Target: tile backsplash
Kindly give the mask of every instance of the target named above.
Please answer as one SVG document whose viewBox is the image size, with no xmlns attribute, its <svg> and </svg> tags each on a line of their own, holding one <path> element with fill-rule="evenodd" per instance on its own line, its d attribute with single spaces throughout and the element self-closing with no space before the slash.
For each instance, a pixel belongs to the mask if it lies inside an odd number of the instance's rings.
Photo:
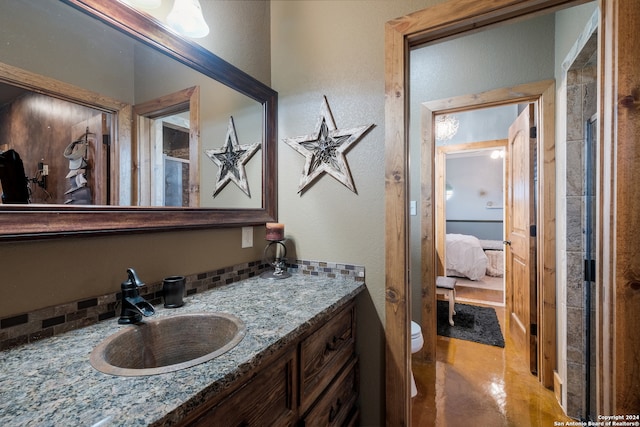
<svg viewBox="0 0 640 427">
<path fill-rule="evenodd" d="M 2 350 L 32 342 L 93 324 L 103 320 L 114 319 L 118 316 L 121 296 L 119 292 L 104 295 L 45 308 L 0 319 L 0 350 Z M 253 261 L 207 272 L 185 276 L 186 280 L 185 292 L 187 296 L 256 276 L 270 267 L 261 261 Z M 287 264 L 288 272 L 331 277 L 352 276 L 364 282 L 364 267 L 346 264 L 304 260 L 296 260 Z M 140 289 L 140 294 L 154 306 L 162 305 L 162 282 L 148 284 Z"/>
</svg>

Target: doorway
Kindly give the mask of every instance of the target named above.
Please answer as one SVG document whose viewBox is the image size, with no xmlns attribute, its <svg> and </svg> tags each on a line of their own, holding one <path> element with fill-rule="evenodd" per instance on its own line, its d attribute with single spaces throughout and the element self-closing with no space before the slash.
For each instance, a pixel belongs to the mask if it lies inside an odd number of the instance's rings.
<svg viewBox="0 0 640 427">
<path fill-rule="evenodd" d="M 159 127 L 162 131 L 162 145 L 156 144 L 163 149 L 157 155 L 158 160 L 162 159 L 155 173 L 155 182 L 164 182 L 164 185 L 153 185 L 157 199 L 153 201 L 153 205 L 164 206 L 189 207 L 190 203 L 189 197 L 190 177 L 189 171 L 190 165 L 190 125 L 188 117 L 188 111 L 181 113 L 160 119 Z"/>
<path fill-rule="evenodd" d="M 406 252 L 409 238 L 406 212 L 393 206 L 406 206 L 408 187 L 408 170 L 403 167 L 408 158 L 406 129 L 409 119 L 406 114 L 407 98 L 407 47 L 418 46 L 450 36 L 462 34 L 469 28 L 476 30 L 519 15 L 524 16 L 531 12 L 531 4 L 518 3 L 506 16 L 492 8 L 492 13 L 478 16 L 478 11 L 484 8 L 482 2 L 474 3 L 473 11 L 467 8 L 456 8 L 461 2 L 451 1 L 414 14 L 411 20 L 400 20 L 389 23 L 387 34 L 387 111 L 388 115 L 387 152 L 387 251 L 386 268 L 387 298 L 386 303 L 387 361 L 387 394 L 398 396 L 410 410 L 409 398 L 402 393 L 405 386 L 398 378 L 403 376 L 404 365 L 394 366 L 393 361 L 407 361 L 408 357 L 401 355 L 409 321 L 409 316 L 402 307 L 410 296 L 411 292 L 401 284 L 409 282 L 407 269 L 409 256 Z M 541 202 L 540 211 L 550 215 L 555 211 L 554 186 L 547 187 L 556 173 L 552 165 L 554 132 L 553 125 L 553 114 L 542 117 L 550 126 L 545 126 L 541 136 L 540 164 L 540 185 L 545 196 Z M 515 85 L 503 90 L 502 97 L 511 98 L 509 102 L 538 102 L 538 109 L 544 116 L 544 111 L 554 105 L 555 91 L 553 81 L 548 81 L 535 91 L 520 90 L 522 85 Z M 436 247 L 433 243 L 435 226 L 433 186 L 423 185 L 421 189 L 421 216 L 423 225 L 420 237 L 425 243 L 424 247 Z M 420 256 L 423 266 L 421 273 L 422 295 L 434 295 L 436 253 L 432 248 Z M 422 140 L 431 140 L 435 112 L 442 113 L 455 112 L 459 105 L 442 105 L 432 109 L 423 107 L 419 115 L 427 131 L 420 135 Z M 551 227 L 540 234 L 545 236 L 540 249 L 545 251 L 539 262 L 555 262 L 554 229 Z M 397 412 L 401 409 L 392 403 L 397 399 L 391 399 L 387 408 L 387 423 L 401 425 L 408 414 Z M 435 312 L 432 300 L 429 296 L 422 308 L 423 324 L 435 325 L 435 318 L 430 318 Z M 470 105 L 486 105 L 501 101 L 491 98 L 491 93 L 481 93 L 468 100 Z M 430 143 L 421 153 L 421 164 L 432 164 L 434 149 Z M 551 276 L 542 283 L 555 284 L 554 268 L 540 268 L 541 274 Z M 433 168 L 419 171 L 423 177 L 420 182 L 433 182 Z M 430 327 L 423 330 L 426 344 L 435 341 L 435 332 Z M 547 348 L 552 356 L 543 359 L 545 363 L 554 361 L 553 341 Z M 554 370 L 549 366 L 540 370 L 546 373 Z M 553 291 L 550 295 L 541 295 L 542 301 L 546 297 L 555 298 Z M 467 68 L 459 71 L 469 73 L 474 71 Z M 555 300 L 549 300 L 548 305 L 553 306 Z M 427 344 L 424 351 L 433 350 Z M 550 6 L 546 3 L 541 9 Z M 401 158 L 395 157 L 404 152 Z"/>
<path fill-rule="evenodd" d="M 537 349 L 530 356 L 532 367 L 537 360 L 536 369 L 541 382 L 548 387 L 553 385 L 553 375 L 555 356 L 555 226 L 555 159 L 553 155 L 555 140 L 554 119 L 555 115 L 554 102 L 555 83 L 552 79 L 483 93 L 427 102 L 422 104 L 423 141 L 422 146 L 421 199 L 423 203 L 434 200 L 433 208 L 423 209 L 422 234 L 422 263 L 420 296 L 422 294 L 421 315 L 425 344 L 419 356 L 422 360 L 435 361 L 436 342 L 435 277 L 443 271 L 444 260 L 435 247 L 445 248 L 445 235 L 443 227 L 437 228 L 437 215 L 443 216 L 444 209 L 441 201 L 445 199 L 445 183 L 436 179 L 433 187 L 427 183 L 434 182 L 434 168 L 432 159 L 435 151 L 433 129 L 434 115 L 477 109 L 490 106 L 514 104 L 535 104 L 534 114 L 542 125 L 537 133 L 537 172 L 546 179 L 537 180 L 536 194 L 546 194 L 537 204 L 539 236 L 546 236 L 537 242 L 536 264 L 541 266 L 538 270 L 533 288 L 538 298 L 540 310 L 534 308 L 528 313 L 537 318 L 537 327 L 527 322 L 523 323 L 523 335 L 530 341 L 538 330 Z M 507 288 L 506 305 L 507 313 L 514 313 L 515 304 L 509 304 L 514 299 Z M 505 217 L 505 228 L 509 229 L 510 219 Z M 505 279 L 511 281 L 508 268 Z M 426 238 L 435 235 L 435 240 Z M 537 347 L 531 343 L 531 350 Z"/>
<path fill-rule="evenodd" d="M 138 174 L 135 205 L 142 206 L 167 206 L 200 207 L 200 168 L 198 155 L 200 150 L 199 87 L 195 86 L 134 106 L 135 140 L 137 151 L 137 166 Z"/>
<path fill-rule="evenodd" d="M 505 207 L 505 158 L 506 138 L 479 142 L 441 144 L 436 146 L 435 178 L 437 183 L 444 183 L 444 188 L 438 186 L 436 200 L 436 252 L 438 256 L 438 276 L 457 276 L 456 301 L 504 306 L 505 298 L 504 259 L 504 218 L 507 214 Z M 475 110 L 469 112 L 461 121 L 475 121 L 481 118 L 474 114 Z M 506 126 L 498 125 L 497 134 L 506 136 Z M 517 107 L 513 106 L 511 116 L 515 117 Z M 448 248 L 455 250 L 453 254 Z"/>
<path fill-rule="evenodd" d="M 599 413 L 637 413 L 639 408 L 640 384 L 637 371 L 622 362 L 634 359 L 640 352 L 640 340 L 627 333 L 613 335 L 612 330 L 628 332 L 639 329 L 640 317 L 634 308 L 637 304 L 637 285 L 629 286 L 628 271 L 637 271 L 640 260 L 637 256 L 639 240 L 624 230 L 637 228 L 637 211 L 640 198 L 635 196 L 637 187 L 632 185 L 638 174 L 637 157 L 632 156 L 638 132 L 636 98 L 638 57 L 634 49 L 640 36 L 635 29 L 640 12 L 640 6 L 634 2 L 620 2 L 601 0 L 597 3 L 606 19 L 600 18 L 599 52 L 602 96 L 599 100 L 599 154 L 597 253 L 603 255 L 597 259 L 597 313 L 598 381 L 597 404 Z M 482 1 L 451 0 L 388 23 L 386 29 L 386 174 L 386 298 L 385 302 L 387 425 L 406 425 L 410 415 L 409 367 L 410 351 L 408 332 L 410 317 L 407 303 L 410 296 L 408 262 L 408 212 L 407 81 L 408 47 L 483 28 L 511 19 L 554 10 L 582 3 L 575 1 L 501 1 L 491 5 Z M 424 207 L 432 209 L 428 201 Z"/>
</svg>

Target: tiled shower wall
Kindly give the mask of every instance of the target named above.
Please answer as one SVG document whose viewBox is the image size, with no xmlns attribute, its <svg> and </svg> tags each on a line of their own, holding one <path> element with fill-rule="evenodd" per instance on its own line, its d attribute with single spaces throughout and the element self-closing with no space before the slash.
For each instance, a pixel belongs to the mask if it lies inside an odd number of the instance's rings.
<svg viewBox="0 0 640 427">
<path fill-rule="evenodd" d="M 115 321 L 119 311 L 120 292 L 70 302 L 62 305 L 49 307 L 0 319 L 0 351 L 6 349 L 63 333 L 74 329 L 78 329 L 105 320 Z M 258 275 L 270 267 L 262 261 L 255 261 L 212 271 L 186 276 L 185 296 L 207 291 L 217 287 L 231 284 Z M 349 276 L 363 282 L 365 281 L 364 267 L 349 264 L 304 260 L 295 260 L 287 264 L 289 272 L 307 275 L 332 277 Z M 156 306 L 162 304 L 162 282 L 146 284 L 140 291 L 141 295 L 152 304 Z"/>
<path fill-rule="evenodd" d="M 586 240 L 590 235 L 595 248 L 595 233 L 586 233 L 586 164 L 585 151 L 586 137 L 585 124 L 597 111 L 597 34 L 593 33 L 567 72 L 567 96 L 566 193 L 566 293 L 567 319 L 566 337 L 567 349 L 567 400 L 566 405 L 567 415 L 579 419 L 583 418 L 589 395 L 595 397 L 595 353 L 593 346 L 595 335 L 595 304 L 592 303 L 591 326 L 591 345 L 592 351 L 591 368 L 591 394 L 585 391 L 586 366 L 585 349 L 587 336 L 586 313 L 586 291 L 584 279 L 584 265 Z M 595 287 L 591 293 L 595 302 Z M 591 408 L 595 410 L 595 403 L 591 402 Z"/>
</svg>

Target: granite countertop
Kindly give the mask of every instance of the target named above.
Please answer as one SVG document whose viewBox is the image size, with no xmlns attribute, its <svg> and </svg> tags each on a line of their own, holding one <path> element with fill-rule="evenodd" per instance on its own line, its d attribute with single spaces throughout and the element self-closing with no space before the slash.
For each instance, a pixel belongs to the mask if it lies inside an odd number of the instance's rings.
<svg viewBox="0 0 640 427">
<path fill-rule="evenodd" d="M 256 277 L 187 297 L 183 307 L 174 310 L 156 306 L 156 317 L 198 312 L 226 312 L 236 315 L 246 323 L 247 334 L 238 345 L 226 353 L 210 361 L 184 370 L 151 376 L 137 377 L 112 376 L 95 370 L 89 363 L 89 355 L 93 348 L 106 337 L 128 326 L 117 325 L 117 319 L 113 319 L 24 346 L 0 352 L 0 425 L 7 426 L 161 426 L 174 424 L 206 398 L 227 386 L 241 375 L 318 323 L 326 321 L 326 315 L 345 303 L 363 290 L 366 285 L 349 277 L 332 278 L 296 274 L 285 280 L 269 280 Z"/>
</svg>

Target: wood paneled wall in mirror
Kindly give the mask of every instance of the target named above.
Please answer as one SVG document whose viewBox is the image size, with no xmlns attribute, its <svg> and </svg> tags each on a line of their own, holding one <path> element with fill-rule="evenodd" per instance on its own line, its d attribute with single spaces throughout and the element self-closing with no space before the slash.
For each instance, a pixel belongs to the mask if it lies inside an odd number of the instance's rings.
<svg viewBox="0 0 640 427">
<path fill-rule="evenodd" d="M 91 0 L 44 0 L 36 2 L 5 0 L 0 5 L 0 129 L 0 189 L 5 196 L 0 203 L 0 240 L 83 234 L 102 234 L 126 231 L 231 226 L 255 224 L 276 220 L 276 122 L 277 92 L 198 45 L 174 34 L 155 19 L 117 1 Z"/>
</svg>

